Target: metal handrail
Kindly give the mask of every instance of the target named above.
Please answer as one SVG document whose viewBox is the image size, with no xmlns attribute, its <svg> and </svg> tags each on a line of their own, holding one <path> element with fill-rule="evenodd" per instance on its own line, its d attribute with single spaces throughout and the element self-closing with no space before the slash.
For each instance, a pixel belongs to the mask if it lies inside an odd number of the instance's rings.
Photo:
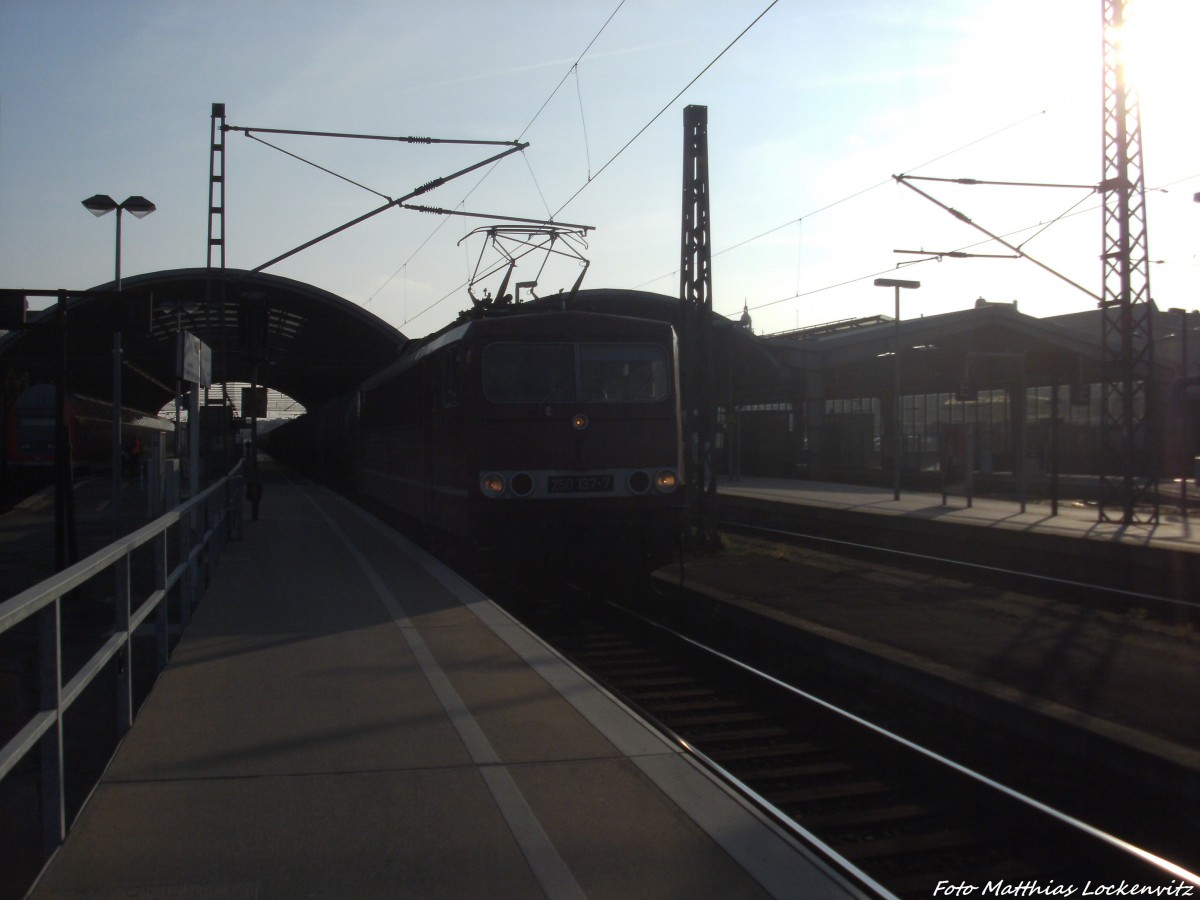
<svg viewBox="0 0 1200 900">
<path fill-rule="evenodd" d="M 183 504 L 40 583 L 0 603 L 0 634 L 33 617 L 38 617 L 38 673 L 41 709 L 0 749 L 0 781 L 37 747 L 41 748 L 41 798 L 44 856 L 48 856 L 64 839 L 67 832 L 62 722 L 64 713 L 109 662 L 121 654 L 125 662 L 117 679 L 118 738 L 130 728 L 133 719 L 131 647 L 133 635 L 154 613 L 158 669 L 165 667 L 168 654 L 168 596 L 178 586 L 181 627 L 186 627 L 203 591 L 200 574 L 210 577 L 218 554 L 228 540 L 240 538 L 245 490 L 243 462 L 238 462 L 229 474 Z M 62 598 L 108 570 L 116 573 L 115 630 L 65 685 L 62 680 Z M 131 558 L 134 551 L 153 542 L 155 555 L 154 589 L 135 603 L 131 595 Z M 168 531 L 179 525 L 178 563 L 168 572 Z"/>
</svg>

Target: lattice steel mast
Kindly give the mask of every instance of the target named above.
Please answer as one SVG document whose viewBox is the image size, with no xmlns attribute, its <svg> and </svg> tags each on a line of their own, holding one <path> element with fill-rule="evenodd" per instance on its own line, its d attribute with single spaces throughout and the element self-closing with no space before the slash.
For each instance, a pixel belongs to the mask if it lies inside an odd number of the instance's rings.
<svg viewBox="0 0 1200 900">
<path fill-rule="evenodd" d="M 687 469 L 685 476 L 689 517 L 686 539 L 702 549 L 716 545 L 715 508 L 716 479 L 712 456 L 715 428 L 713 358 L 711 341 L 712 323 L 712 284 L 707 132 L 707 106 L 688 105 L 684 110 L 684 138 L 680 302 L 681 387 Z"/>
<path fill-rule="evenodd" d="M 221 343 L 220 352 L 222 393 L 228 399 L 228 366 L 226 289 L 225 190 L 226 136 L 225 103 L 213 103 L 211 109 L 210 142 L 210 169 L 208 205 L 207 265 L 205 322 L 210 324 L 214 299 L 213 294 L 214 276 L 219 286 L 219 297 L 216 301 L 219 308 L 218 324 Z"/>
<path fill-rule="evenodd" d="M 1122 27 L 1125 23 L 1125 0 L 1102 0 L 1104 15 L 1104 64 L 1103 109 L 1104 118 L 1103 177 L 1100 187 L 1104 197 L 1103 250 L 1103 293 L 1100 305 L 1103 378 L 1101 405 L 1101 464 L 1099 520 L 1118 521 L 1126 524 L 1158 521 L 1157 444 L 1152 386 L 1154 305 L 1149 292 L 1149 267 L 1139 105 L 1135 90 L 1128 85 L 1120 48 Z"/>
<path fill-rule="evenodd" d="M 215 267 L 223 270 L 226 264 L 225 255 L 225 227 L 224 223 L 225 203 L 225 103 L 213 103 L 211 112 L 209 202 L 207 263 L 209 269 L 214 268 L 214 255 L 216 259 Z"/>
</svg>

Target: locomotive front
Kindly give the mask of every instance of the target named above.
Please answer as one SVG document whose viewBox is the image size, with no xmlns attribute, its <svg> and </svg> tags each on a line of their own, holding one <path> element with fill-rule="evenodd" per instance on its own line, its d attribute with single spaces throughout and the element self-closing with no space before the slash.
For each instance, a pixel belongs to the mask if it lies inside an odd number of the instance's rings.
<svg viewBox="0 0 1200 900">
<path fill-rule="evenodd" d="M 514 559 L 554 557 L 563 561 L 609 558 L 644 569 L 668 561 L 678 540 L 682 507 L 682 456 L 676 344 L 672 327 L 662 322 L 584 312 L 560 312 L 492 320 L 474 332 L 468 367 L 477 380 L 476 416 L 466 426 L 475 431 L 467 445 L 476 448 L 471 467 L 478 477 L 472 499 L 477 545 L 494 547 Z"/>
</svg>

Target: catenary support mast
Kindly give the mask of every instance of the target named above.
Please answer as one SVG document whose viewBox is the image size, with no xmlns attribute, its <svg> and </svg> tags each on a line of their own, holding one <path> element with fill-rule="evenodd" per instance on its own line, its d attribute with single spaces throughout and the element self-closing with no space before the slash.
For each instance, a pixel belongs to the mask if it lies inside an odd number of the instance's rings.
<svg viewBox="0 0 1200 900">
<path fill-rule="evenodd" d="M 1100 521 L 1120 521 L 1124 524 L 1158 522 L 1158 510 L 1155 400 L 1151 392 L 1153 361 L 1153 304 L 1149 288 L 1149 267 L 1139 105 L 1136 92 L 1129 87 L 1120 48 L 1126 9 L 1126 0 L 1102 0 L 1104 13 L 1103 156 L 1103 295 L 1100 303 L 1102 356 Z"/>
<path fill-rule="evenodd" d="M 684 110 L 684 137 L 680 309 L 682 399 L 687 470 L 686 483 L 688 509 L 687 540 L 698 549 L 708 549 L 716 544 L 715 471 L 712 458 L 715 432 L 715 416 L 712 337 L 712 283 L 707 131 L 707 106 L 688 105 Z"/>
</svg>

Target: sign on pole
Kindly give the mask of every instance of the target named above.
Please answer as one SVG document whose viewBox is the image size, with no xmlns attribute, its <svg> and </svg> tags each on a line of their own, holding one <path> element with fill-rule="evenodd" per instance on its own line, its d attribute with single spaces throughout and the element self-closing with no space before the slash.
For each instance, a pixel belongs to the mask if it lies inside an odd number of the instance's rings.
<svg viewBox="0 0 1200 900">
<path fill-rule="evenodd" d="M 267 387 L 261 387 L 249 388 L 245 387 L 241 389 L 241 408 L 243 416 L 263 419 L 267 418 Z"/>
<path fill-rule="evenodd" d="M 181 380 L 206 387 L 212 385 L 212 350 L 198 337 L 186 331 L 179 334 L 178 362 L 177 374 Z"/>
</svg>

